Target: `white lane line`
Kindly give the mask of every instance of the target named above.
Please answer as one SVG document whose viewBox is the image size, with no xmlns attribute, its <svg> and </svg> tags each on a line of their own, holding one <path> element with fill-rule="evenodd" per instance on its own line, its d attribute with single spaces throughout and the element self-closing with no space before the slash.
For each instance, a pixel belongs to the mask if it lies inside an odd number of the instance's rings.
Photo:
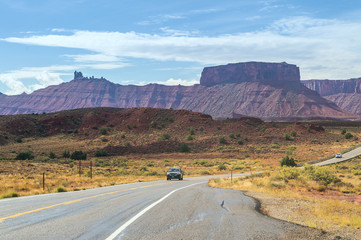
<svg viewBox="0 0 361 240">
<path fill-rule="evenodd" d="M 152 208 L 164 200 L 168 197 L 175 192 L 192 186 L 204 183 L 207 183 L 205 182 L 200 182 L 202 183 L 197 183 L 193 184 L 183 187 L 176 189 L 172 191 L 157 201 L 145 208 L 133 217 L 130 219 L 120 227 L 108 237 L 104 240 L 112 240 L 117 236 L 125 229 L 136 220 Z"/>
</svg>

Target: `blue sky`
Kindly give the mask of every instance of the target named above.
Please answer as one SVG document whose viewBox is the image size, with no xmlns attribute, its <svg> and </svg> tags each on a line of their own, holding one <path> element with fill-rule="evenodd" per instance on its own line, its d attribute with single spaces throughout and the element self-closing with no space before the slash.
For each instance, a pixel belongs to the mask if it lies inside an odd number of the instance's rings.
<svg viewBox="0 0 361 240">
<path fill-rule="evenodd" d="M 154 0 L 150 1 L 140 0 L 0 0 L 0 92 L 11 95 L 25 92 L 29 93 L 37 89 L 72 80 L 74 70 L 81 71 L 86 76 L 104 77 L 113 82 L 121 84 L 137 84 L 158 83 L 170 85 L 190 85 L 198 83 L 202 69 L 207 66 L 249 61 L 281 62 L 285 61 L 300 66 L 302 79 L 344 79 L 361 76 L 361 0 L 334 0 L 240 0 L 234 1 L 192 0 L 172 1 Z"/>
</svg>

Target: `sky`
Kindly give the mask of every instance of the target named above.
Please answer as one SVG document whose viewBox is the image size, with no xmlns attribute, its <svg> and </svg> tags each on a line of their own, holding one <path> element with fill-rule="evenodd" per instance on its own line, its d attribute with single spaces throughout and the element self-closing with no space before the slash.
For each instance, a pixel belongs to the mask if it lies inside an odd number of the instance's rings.
<svg viewBox="0 0 361 240">
<path fill-rule="evenodd" d="M 190 0 L 67 0 L 0 0 L 0 92 L 9 95 L 30 93 L 38 89 L 73 80 L 73 71 L 81 71 L 84 76 L 104 77 L 110 81 L 124 85 L 142 85 L 153 83 L 172 85 L 191 85 L 199 83 L 203 67 L 232 63 L 253 61 L 272 62 L 286 62 L 300 67 L 301 79 L 344 79 L 361 77 L 361 1 L 357 0 Z"/>
</svg>

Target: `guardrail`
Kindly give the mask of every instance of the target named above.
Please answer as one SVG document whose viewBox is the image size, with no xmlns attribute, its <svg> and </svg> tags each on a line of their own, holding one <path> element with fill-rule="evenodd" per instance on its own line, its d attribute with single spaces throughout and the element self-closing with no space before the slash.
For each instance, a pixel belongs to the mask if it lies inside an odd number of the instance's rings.
<svg viewBox="0 0 361 240">
<path fill-rule="evenodd" d="M 320 162 L 331 159 L 335 157 L 334 153 L 333 155 L 329 156 L 319 159 L 313 160 L 299 165 L 302 166 L 306 164 L 312 164 Z M 345 150 L 341 152 L 343 154 L 353 150 L 354 149 L 359 148 L 357 147 L 361 147 L 361 144 L 359 144 L 357 145 L 352 147 Z"/>
</svg>

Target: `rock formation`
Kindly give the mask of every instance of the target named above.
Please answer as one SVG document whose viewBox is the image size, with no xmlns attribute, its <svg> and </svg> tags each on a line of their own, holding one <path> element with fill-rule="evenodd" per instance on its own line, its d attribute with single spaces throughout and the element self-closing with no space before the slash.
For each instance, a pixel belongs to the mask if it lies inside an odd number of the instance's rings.
<svg viewBox="0 0 361 240">
<path fill-rule="evenodd" d="M 353 78 L 355 79 L 343 80 L 307 80 L 302 82 L 306 87 L 312 90 L 317 91 L 320 95 L 329 100 L 335 103 L 340 107 L 352 113 L 356 114 L 361 115 L 361 78 Z"/>
<path fill-rule="evenodd" d="M 209 114 L 214 118 L 222 118 L 244 116 L 257 117 L 266 120 L 295 120 L 318 119 L 354 119 L 358 117 L 341 109 L 331 102 L 319 96 L 319 94 L 307 88 L 301 84 L 298 67 L 284 63 L 264 63 L 250 62 L 205 68 L 202 73 L 201 83 L 193 86 L 167 86 L 156 84 L 149 84 L 144 86 L 122 85 L 112 83 L 103 78 L 85 77 L 79 72 L 74 72 L 74 80 L 68 82 L 38 90 L 29 95 L 3 96 L 0 102 L 0 115 L 15 114 L 53 112 L 78 108 L 101 107 L 112 107 L 123 108 L 142 107 L 163 108 L 184 109 Z"/>
</svg>

